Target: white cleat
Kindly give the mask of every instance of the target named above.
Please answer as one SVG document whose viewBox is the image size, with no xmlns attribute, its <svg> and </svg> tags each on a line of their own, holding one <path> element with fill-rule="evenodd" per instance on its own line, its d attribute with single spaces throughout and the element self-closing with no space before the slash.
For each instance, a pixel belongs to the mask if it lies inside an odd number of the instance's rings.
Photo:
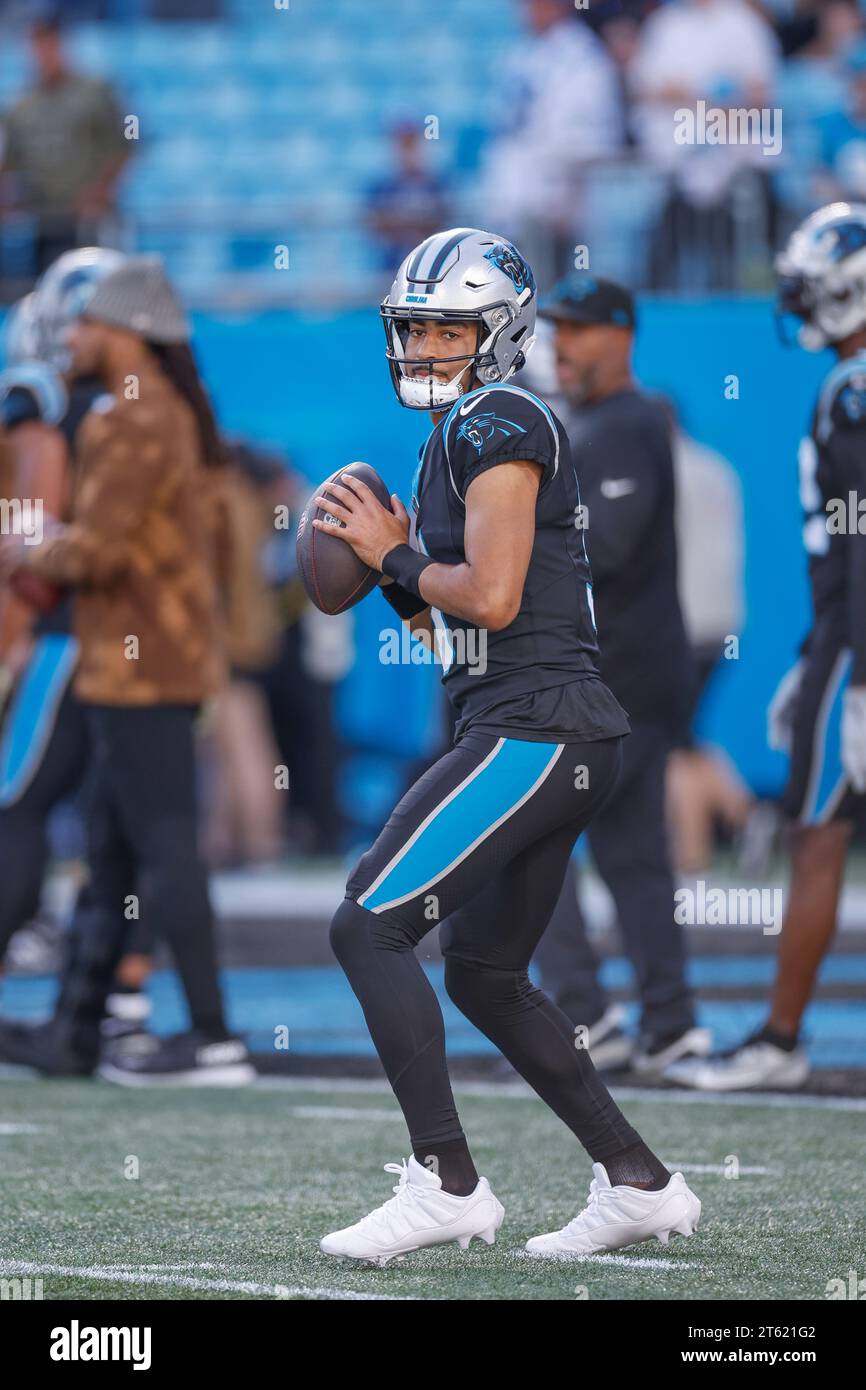
<svg viewBox="0 0 866 1390">
<path fill-rule="evenodd" d="M 787 1051 L 766 1040 L 747 1041 L 730 1054 L 716 1057 L 683 1059 L 666 1069 L 665 1079 L 696 1090 L 721 1092 L 771 1088 L 795 1090 L 801 1087 L 809 1077 L 810 1065 L 805 1050 L 799 1046 Z"/>
<path fill-rule="evenodd" d="M 655 1237 L 666 1246 L 672 1231 L 688 1237 L 696 1230 L 701 1211 L 701 1203 L 687 1185 L 681 1172 L 673 1174 L 665 1188 L 658 1191 L 648 1191 L 623 1185 L 611 1186 L 604 1165 L 594 1162 L 589 1199 L 585 1208 L 560 1231 L 531 1238 L 526 1245 L 526 1252 L 534 1257 L 563 1258 L 586 1255 L 622 1248 Z"/>
<path fill-rule="evenodd" d="M 456 1241 L 464 1251 L 476 1235 L 491 1246 L 504 1217 L 504 1208 L 491 1190 L 487 1178 L 481 1177 L 472 1193 L 467 1196 L 458 1196 L 442 1191 L 440 1178 L 410 1157 L 408 1162 L 385 1164 L 385 1171 L 400 1175 L 393 1197 L 354 1225 L 326 1235 L 319 1243 L 324 1254 L 364 1261 L 384 1266 L 392 1259 L 418 1249 Z"/>
</svg>

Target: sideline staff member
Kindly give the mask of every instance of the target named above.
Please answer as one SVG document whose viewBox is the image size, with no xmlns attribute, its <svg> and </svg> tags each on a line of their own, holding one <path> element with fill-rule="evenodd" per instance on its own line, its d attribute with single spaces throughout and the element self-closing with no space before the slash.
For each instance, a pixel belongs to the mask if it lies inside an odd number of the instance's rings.
<svg viewBox="0 0 866 1390">
<path fill-rule="evenodd" d="M 678 597 L 673 468 L 667 424 L 660 407 L 635 390 L 631 362 L 636 316 L 632 294 L 614 282 L 577 272 L 560 281 L 540 308 L 540 315 L 554 323 L 557 378 L 567 408 L 566 423 L 584 506 L 583 521 L 591 568 L 602 678 L 628 713 L 633 731 L 623 744 L 623 769 L 611 798 L 592 821 L 587 833 L 593 858 L 614 899 L 625 948 L 634 969 L 642 1008 L 641 1037 L 636 1050 L 619 1028 L 620 1010 L 609 1008 L 577 901 L 573 862 L 569 867 L 560 899 L 536 954 L 545 987 L 574 1022 L 589 1027 L 589 1046 L 598 1067 L 631 1063 L 643 1073 L 658 1074 L 675 1059 L 709 1050 L 710 1035 L 694 1026 L 693 1000 L 685 978 L 685 936 L 674 920 L 674 885 L 665 825 L 665 771 L 672 740 L 689 705 L 693 675 Z"/>
</svg>

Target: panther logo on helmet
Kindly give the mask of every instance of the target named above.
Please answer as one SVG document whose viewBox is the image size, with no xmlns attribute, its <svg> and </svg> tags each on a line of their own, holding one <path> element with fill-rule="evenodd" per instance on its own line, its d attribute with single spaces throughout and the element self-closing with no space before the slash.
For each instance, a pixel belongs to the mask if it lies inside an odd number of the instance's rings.
<svg viewBox="0 0 866 1390">
<path fill-rule="evenodd" d="M 530 267 L 514 246 L 499 242 L 485 253 L 485 259 L 489 260 L 501 271 L 509 277 L 518 293 L 522 293 L 525 289 L 529 288 L 534 292 L 536 288 L 534 277 Z"/>
</svg>

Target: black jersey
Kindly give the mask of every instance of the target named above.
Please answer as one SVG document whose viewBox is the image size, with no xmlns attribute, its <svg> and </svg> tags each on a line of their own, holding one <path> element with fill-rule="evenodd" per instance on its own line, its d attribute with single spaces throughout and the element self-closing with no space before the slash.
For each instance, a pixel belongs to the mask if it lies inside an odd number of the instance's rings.
<svg viewBox="0 0 866 1390">
<path fill-rule="evenodd" d="M 46 420 L 59 430 L 66 441 L 70 469 L 75 465 L 75 437 L 79 426 L 97 398 L 106 390 L 97 378 L 89 377 L 74 381 L 67 394 L 54 369 L 44 363 L 26 363 L 20 370 L 20 382 L 16 381 L 17 371 L 13 369 L 7 374 L 14 381 L 4 393 L 2 404 L 3 424 L 11 432 L 25 423 Z M 33 630 L 39 635 L 70 632 L 72 624 L 72 598 L 68 594 L 55 609 L 38 617 Z"/>
<path fill-rule="evenodd" d="M 838 363 L 825 379 L 813 416 L 811 434 L 802 440 L 799 452 L 800 495 L 804 513 L 803 538 L 808 557 L 815 626 L 837 630 L 841 641 L 851 648 L 853 660 L 850 680 L 853 685 L 866 684 L 866 351 Z"/>
<path fill-rule="evenodd" d="M 669 432 L 661 407 L 632 388 L 592 402 L 568 417 L 573 454 L 580 481 L 586 521 L 586 538 L 594 579 L 595 611 L 601 650 L 601 675 L 633 719 L 678 724 L 690 707 L 694 673 L 678 595 L 674 473 Z"/>
<path fill-rule="evenodd" d="M 507 627 L 497 632 L 482 630 L 463 619 L 431 608 L 438 654 L 444 669 L 443 680 L 456 716 L 457 738 L 469 727 L 530 739 L 567 735 L 597 740 L 629 732 L 626 717 L 599 677 L 590 567 L 584 542 L 579 487 L 565 430 L 546 404 L 530 392 L 517 386 L 499 386 L 467 392 L 432 432 L 421 452 L 413 484 L 413 545 L 443 564 L 456 565 L 464 562 L 465 493 L 473 480 L 487 469 L 509 460 L 535 461 L 544 466 L 536 507 L 535 535 L 519 612 Z"/>
</svg>

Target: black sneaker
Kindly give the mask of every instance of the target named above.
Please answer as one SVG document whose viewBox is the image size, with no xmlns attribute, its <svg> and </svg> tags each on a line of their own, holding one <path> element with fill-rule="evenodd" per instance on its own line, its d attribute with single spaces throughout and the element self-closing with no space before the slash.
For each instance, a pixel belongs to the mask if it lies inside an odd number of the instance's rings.
<svg viewBox="0 0 866 1390">
<path fill-rule="evenodd" d="M 147 1028 L 152 1011 L 151 1003 L 147 994 L 142 991 L 124 991 L 112 992 L 106 999 L 106 1014 L 102 1022 L 100 1030 L 105 1047 L 109 1047 L 120 1040 L 147 1033 Z"/>
<path fill-rule="evenodd" d="M 38 917 L 14 933 L 8 944 L 4 964 L 4 971 L 9 977 L 58 974 L 63 963 L 63 950 L 66 933 L 57 923 Z"/>
<path fill-rule="evenodd" d="M 621 1070 L 629 1066 L 635 1053 L 635 1042 L 621 1026 L 625 1018 L 625 1009 L 617 1004 L 607 1006 L 601 1017 L 587 1029 L 585 1043 L 596 1071 L 603 1073 Z"/>
<path fill-rule="evenodd" d="M 688 1058 L 706 1058 L 712 1049 L 712 1034 L 709 1029 L 693 1026 L 679 1034 L 662 1038 L 641 1037 L 630 1064 L 635 1073 L 648 1079 L 661 1079 L 669 1066 Z"/>
<path fill-rule="evenodd" d="M 86 1047 L 73 1045 L 68 1028 L 51 1019 L 38 1024 L 22 1023 L 0 1018 L 0 1065 L 34 1070 L 47 1077 L 90 1076 L 94 1073 L 98 1060 L 98 1049 L 95 1045 Z"/>
<path fill-rule="evenodd" d="M 163 1038 L 147 1033 L 133 1035 L 105 1048 L 98 1070 L 99 1077 L 117 1084 L 136 1087 L 159 1085 L 183 1086 L 232 1087 L 250 1084 L 257 1074 L 245 1043 L 237 1037 L 214 1038 L 196 1030 Z"/>
</svg>

